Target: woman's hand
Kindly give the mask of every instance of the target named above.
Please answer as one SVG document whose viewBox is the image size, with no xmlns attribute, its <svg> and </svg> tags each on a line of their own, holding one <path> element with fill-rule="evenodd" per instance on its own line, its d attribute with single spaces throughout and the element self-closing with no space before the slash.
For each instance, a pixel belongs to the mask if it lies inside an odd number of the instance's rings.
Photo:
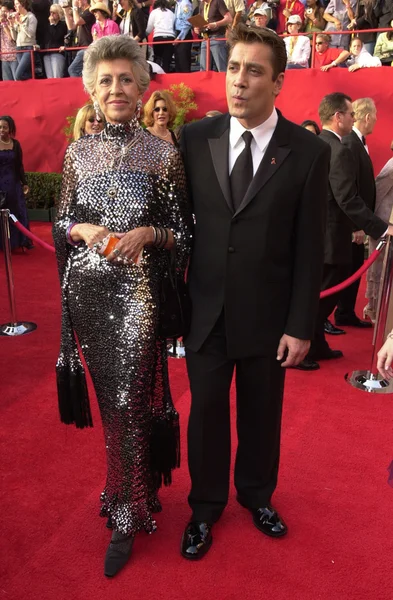
<svg viewBox="0 0 393 600">
<path fill-rule="evenodd" d="M 23 194 L 26 195 L 29 193 L 29 189 L 28 185 L 23 185 Z"/>
<path fill-rule="evenodd" d="M 362 68 L 359 64 L 354 64 L 350 66 L 349 65 L 348 70 L 349 72 L 353 72 Z"/>
<path fill-rule="evenodd" d="M 110 233 L 108 229 L 103 226 L 99 226 L 87 223 L 81 223 L 73 226 L 70 233 L 70 236 L 74 242 L 84 241 L 91 250 L 95 244 L 101 241 Z"/>
<path fill-rule="evenodd" d="M 136 262 L 141 252 L 146 245 L 153 243 L 153 231 L 151 227 L 141 227 L 132 230 L 126 233 L 114 233 L 120 240 L 113 251 L 107 258 L 108 262 L 112 262 L 116 259 L 127 259 L 130 261 Z"/>
<path fill-rule="evenodd" d="M 378 370 L 384 379 L 389 379 L 393 378 L 392 359 L 393 361 L 393 340 L 390 336 L 393 334 L 389 334 L 388 338 L 382 347 L 377 354 L 378 358 L 377 365 Z"/>
</svg>

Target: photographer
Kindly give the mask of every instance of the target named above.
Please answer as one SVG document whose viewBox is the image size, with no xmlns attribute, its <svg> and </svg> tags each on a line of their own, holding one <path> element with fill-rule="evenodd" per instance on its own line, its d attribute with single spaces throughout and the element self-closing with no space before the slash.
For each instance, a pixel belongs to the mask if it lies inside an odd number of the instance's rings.
<svg viewBox="0 0 393 600">
<path fill-rule="evenodd" d="M 10 32 L 12 37 L 16 43 L 16 50 L 25 50 L 26 52 L 17 53 L 16 57 L 17 61 L 17 66 L 15 74 L 15 80 L 26 80 L 32 78 L 31 62 L 31 58 L 29 50 L 33 50 L 37 43 L 36 37 L 37 19 L 31 11 L 31 4 L 30 0 L 15 0 L 15 6 L 16 12 L 9 14 L 8 19 Z"/>
<path fill-rule="evenodd" d="M 91 30 L 95 22 L 95 17 L 90 11 L 90 0 L 73 0 L 72 7 L 68 6 L 68 0 L 64 0 L 67 4 L 64 8 L 66 23 L 69 31 L 75 31 L 76 33 L 74 41 L 74 45 L 78 47 L 85 47 L 90 45 L 93 40 Z M 70 77 L 81 77 L 82 75 L 84 50 L 79 50 L 76 55 L 68 70 Z"/>
<path fill-rule="evenodd" d="M 64 47 L 64 39 L 67 33 L 67 26 L 64 20 L 64 12 L 62 8 L 59 4 L 53 4 L 50 8 L 49 25 L 48 23 L 45 33 L 45 38 L 44 47 L 48 49 L 57 49 L 57 52 L 45 53 L 43 59 L 47 78 L 64 78 L 66 61 L 65 56 L 60 52 Z"/>
<path fill-rule="evenodd" d="M 14 80 L 17 66 L 16 54 L 13 52 L 16 48 L 15 42 L 12 38 L 8 18 L 10 14 L 14 12 L 14 6 L 12 1 L 5 1 L 0 8 L 0 48 L 3 53 L 9 52 L 9 54 L 2 54 L 1 59 L 1 63 L 2 77 L 3 81 L 10 81 Z"/>
</svg>

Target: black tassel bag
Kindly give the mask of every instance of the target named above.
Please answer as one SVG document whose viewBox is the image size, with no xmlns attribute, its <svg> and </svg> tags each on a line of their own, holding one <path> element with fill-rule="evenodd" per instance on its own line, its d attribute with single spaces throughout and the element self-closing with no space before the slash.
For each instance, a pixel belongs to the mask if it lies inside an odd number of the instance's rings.
<svg viewBox="0 0 393 600">
<path fill-rule="evenodd" d="M 186 283 L 183 275 L 179 274 L 176 269 L 176 250 L 174 247 L 167 255 L 167 268 L 161 283 L 159 322 L 159 337 L 172 339 L 186 336 L 189 330 L 191 315 L 191 303 Z"/>
</svg>

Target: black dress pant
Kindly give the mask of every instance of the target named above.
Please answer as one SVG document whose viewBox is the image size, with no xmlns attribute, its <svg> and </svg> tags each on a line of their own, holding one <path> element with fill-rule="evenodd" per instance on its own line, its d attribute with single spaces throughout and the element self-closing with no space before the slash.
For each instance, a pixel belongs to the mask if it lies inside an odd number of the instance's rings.
<svg viewBox="0 0 393 600">
<path fill-rule="evenodd" d="M 179 73 L 191 71 L 191 60 L 192 42 L 185 42 L 183 43 L 179 43 L 175 45 L 175 72 Z M 190 30 L 184 40 L 192 40 L 192 34 Z M 180 32 L 175 32 L 177 36 Z"/>
<path fill-rule="evenodd" d="M 326 320 L 334 309 L 338 300 L 339 294 L 334 294 L 322 299 L 320 298 L 314 337 L 311 343 L 310 350 L 308 354 L 308 358 L 312 359 L 317 359 L 330 349 L 325 337 L 324 326 Z M 350 272 L 350 265 L 338 265 L 324 264 L 322 282 L 322 291 L 337 285 L 346 279 Z"/>
<path fill-rule="evenodd" d="M 352 285 L 345 289 L 339 294 L 339 298 L 335 314 L 335 319 L 350 319 L 356 317 L 355 308 L 358 291 L 360 283 L 360 278 L 352 284 Z M 349 276 L 356 272 L 364 263 L 364 244 L 360 244 L 352 243 L 352 263 Z"/>
<path fill-rule="evenodd" d="M 173 46 L 174 37 L 163 36 L 153 37 L 153 42 L 169 42 L 166 44 L 158 44 L 153 46 L 154 57 L 154 61 L 161 66 L 166 73 L 170 73 L 170 68 L 173 52 L 174 47 Z"/>
<path fill-rule="evenodd" d="M 189 500 L 193 519 L 210 523 L 217 522 L 227 503 L 229 492 L 231 449 L 230 428 L 230 386 L 236 366 L 237 424 L 238 445 L 236 455 L 234 480 L 238 495 L 242 503 L 250 508 L 259 508 L 268 504 L 277 484 L 279 461 L 282 405 L 285 371 L 275 357 L 253 357 L 235 360 L 227 355 L 224 318 L 223 314 L 199 352 L 187 350 L 186 357 L 192 397 L 192 402 L 188 430 L 188 459 L 192 485 Z"/>
</svg>

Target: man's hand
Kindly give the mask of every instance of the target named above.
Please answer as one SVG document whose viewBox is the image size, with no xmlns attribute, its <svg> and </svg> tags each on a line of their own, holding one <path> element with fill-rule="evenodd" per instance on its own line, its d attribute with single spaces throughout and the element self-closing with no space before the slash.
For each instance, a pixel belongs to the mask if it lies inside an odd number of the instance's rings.
<svg viewBox="0 0 393 600">
<path fill-rule="evenodd" d="M 332 68 L 333 68 L 337 65 L 334 65 L 332 62 L 331 64 L 325 65 L 321 67 L 321 71 L 322 71 L 326 72 Z"/>
<path fill-rule="evenodd" d="M 365 237 L 365 232 L 361 230 L 353 232 L 353 234 L 352 241 L 358 245 L 360 245 L 364 243 Z"/>
<path fill-rule="evenodd" d="M 285 334 L 281 337 L 277 352 L 277 360 L 282 360 L 284 356 L 285 351 L 288 350 L 288 355 L 285 361 L 280 365 L 283 367 L 292 367 L 296 366 L 304 359 L 308 352 L 310 347 L 310 340 L 305 340 L 299 339 Z"/>
</svg>

